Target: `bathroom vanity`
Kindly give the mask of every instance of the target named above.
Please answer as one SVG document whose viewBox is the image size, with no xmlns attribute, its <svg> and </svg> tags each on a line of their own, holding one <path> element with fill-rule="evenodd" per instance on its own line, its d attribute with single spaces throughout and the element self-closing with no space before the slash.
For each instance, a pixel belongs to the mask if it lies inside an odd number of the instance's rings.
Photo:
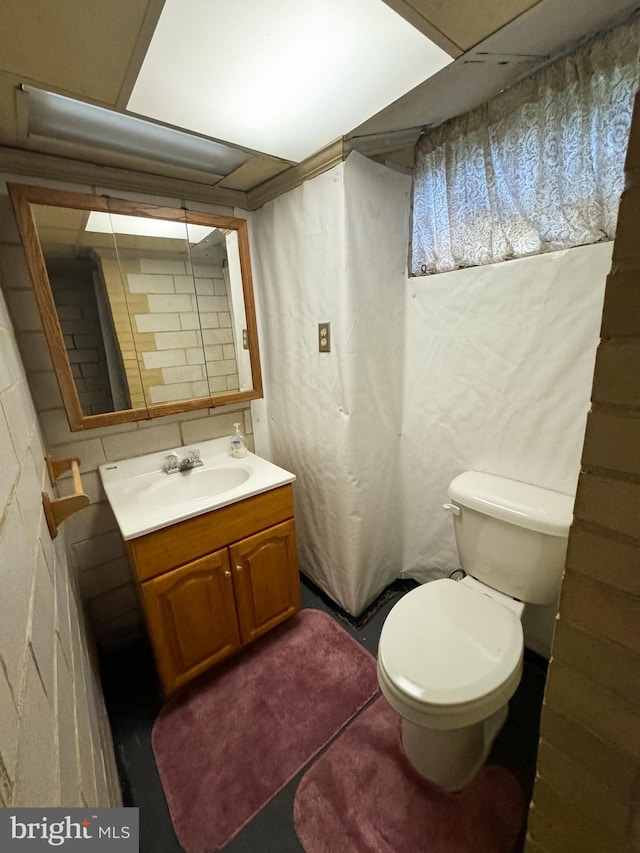
<svg viewBox="0 0 640 853">
<path fill-rule="evenodd" d="M 198 444 L 204 463 L 202 470 L 187 471 L 170 477 L 161 469 L 163 453 L 100 467 L 101 476 L 129 552 L 163 689 L 167 695 L 205 670 L 229 657 L 294 614 L 301 607 L 295 533 L 292 482 L 295 476 L 252 454 L 239 461 L 228 457 L 226 438 Z M 147 459 L 152 471 L 143 471 Z"/>
</svg>

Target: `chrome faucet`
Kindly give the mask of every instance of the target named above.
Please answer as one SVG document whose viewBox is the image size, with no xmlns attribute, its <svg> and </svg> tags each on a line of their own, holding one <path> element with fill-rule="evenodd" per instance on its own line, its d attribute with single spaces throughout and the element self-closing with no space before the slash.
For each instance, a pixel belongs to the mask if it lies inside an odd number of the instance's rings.
<svg viewBox="0 0 640 853">
<path fill-rule="evenodd" d="M 199 449 L 192 449 L 182 460 L 177 452 L 172 452 L 165 457 L 163 469 L 166 474 L 170 474 L 180 472 L 184 472 L 203 465 Z"/>
</svg>

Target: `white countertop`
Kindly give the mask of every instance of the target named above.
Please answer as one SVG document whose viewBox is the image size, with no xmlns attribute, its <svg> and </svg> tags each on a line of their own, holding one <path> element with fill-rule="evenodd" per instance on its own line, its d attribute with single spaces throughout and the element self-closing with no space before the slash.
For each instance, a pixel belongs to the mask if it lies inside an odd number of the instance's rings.
<svg viewBox="0 0 640 853">
<path fill-rule="evenodd" d="M 173 524 L 293 482 L 295 475 L 248 451 L 246 458 L 236 459 L 231 456 L 229 438 L 225 437 L 101 465 L 99 471 L 106 494 L 124 539 L 129 540 Z M 167 474 L 163 471 L 164 457 L 173 452 L 178 453 L 181 459 L 194 449 L 199 449 L 204 465 L 189 471 Z M 223 490 L 208 494 L 207 484 L 214 481 L 219 475 L 221 483 L 229 483 Z M 236 486 L 237 479 L 245 480 Z"/>
</svg>

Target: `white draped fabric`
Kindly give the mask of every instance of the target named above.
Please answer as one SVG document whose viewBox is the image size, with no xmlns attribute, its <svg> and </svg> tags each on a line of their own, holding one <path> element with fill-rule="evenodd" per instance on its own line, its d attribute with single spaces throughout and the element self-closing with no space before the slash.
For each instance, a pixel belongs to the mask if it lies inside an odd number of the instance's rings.
<svg viewBox="0 0 640 853">
<path fill-rule="evenodd" d="M 478 265 L 614 239 L 618 205 L 624 179 L 623 169 L 634 96 L 639 83 L 640 18 L 636 17 L 547 66 L 474 111 L 451 120 L 420 138 L 416 151 L 413 188 L 412 275 L 422 275 Z"/>
</svg>

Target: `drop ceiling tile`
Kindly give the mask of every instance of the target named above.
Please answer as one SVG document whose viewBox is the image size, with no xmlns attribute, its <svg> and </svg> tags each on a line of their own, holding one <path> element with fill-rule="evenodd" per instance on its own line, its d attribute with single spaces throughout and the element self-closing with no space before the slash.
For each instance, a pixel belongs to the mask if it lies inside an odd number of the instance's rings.
<svg viewBox="0 0 640 853">
<path fill-rule="evenodd" d="M 462 49 L 467 50 L 536 4 L 540 0 L 490 0 L 490 2 L 475 2 L 468 0 L 406 0 L 408 6 L 412 7 L 419 15 L 428 21 Z"/>
<path fill-rule="evenodd" d="M 54 2 L 47 0 L 2 0 L 0 36 L 0 70 L 12 72 L 27 82 L 42 81 L 51 87 L 114 106 L 124 82 L 149 0 L 83 0 L 79 2 Z"/>
<path fill-rule="evenodd" d="M 6 142 L 13 143 L 18 135 L 15 96 L 15 88 L 20 82 L 18 78 L 11 74 L 0 71 L 0 142 Z"/>
<path fill-rule="evenodd" d="M 580 39 L 595 34 L 613 21 L 632 13 L 637 6 L 637 0 L 581 0 L 580 15 L 576 15 L 573 0 L 541 0 L 502 29 L 488 37 L 449 66 L 353 130 L 347 137 L 352 138 L 374 134 L 397 132 L 405 128 L 435 125 L 475 108 L 535 69 L 540 62 L 575 43 Z M 441 0 L 410 0 L 426 7 L 427 3 L 439 4 Z M 465 0 L 450 0 L 458 9 Z"/>
<path fill-rule="evenodd" d="M 285 171 L 291 167 L 290 163 L 279 159 L 265 156 L 257 155 L 224 178 L 219 184 L 220 187 L 238 190 L 247 191 L 258 186 L 267 180 Z"/>
</svg>

